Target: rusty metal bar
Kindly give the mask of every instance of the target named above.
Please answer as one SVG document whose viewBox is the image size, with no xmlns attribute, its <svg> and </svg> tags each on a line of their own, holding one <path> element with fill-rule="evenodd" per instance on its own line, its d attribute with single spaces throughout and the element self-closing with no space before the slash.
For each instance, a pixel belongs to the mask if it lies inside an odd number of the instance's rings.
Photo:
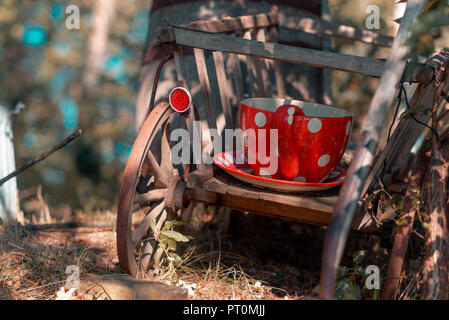
<svg viewBox="0 0 449 320">
<path fill-rule="evenodd" d="M 151 96 L 151 97 L 147 113 L 147 117 L 152 110 L 154 105 L 158 84 L 162 70 L 166 63 L 172 59 L 174 58 L 173 54 L 169 54 L 171 55 L 166 56 L 159 64 L 155 74 Z"/>
</svg>

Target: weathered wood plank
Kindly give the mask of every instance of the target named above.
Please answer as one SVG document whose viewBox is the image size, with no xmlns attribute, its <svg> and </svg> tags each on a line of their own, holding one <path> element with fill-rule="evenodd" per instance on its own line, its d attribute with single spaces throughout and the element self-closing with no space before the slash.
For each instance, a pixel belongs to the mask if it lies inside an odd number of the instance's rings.
<svg viewBox="0 0 449 320">
<path fill-rule="evenodd" d="M 333 104 L 332 97 L 332 70 L 328 69 L 322 69 L 322 83 L 323 97 L 322 101 L 326 104 L 331 105 Z M 330 23 L 331 19 L 329 4 L 329 0 L 321 0 L 321 20 L 324 23 Z M 323 35 L 321 41 L 321 49 L 324 51 L 332 51 L 332 41 L 330 37 L 326 35 Z"/>
<path fill-rule="evenodd" d="M 390 172 L 395 165 L 408 158 L 410 151 L 418 138 L 427 128 L 409 117 L 400 120 L 387 144 L 377 157 L 372 169 L 365 182 L 362 194 L 366 193 L 366 192 L 372 184 L 375 177 L 380 175 L 385 162 L 385 173 Z M 433 98 L 434 89 L 433 86 L 429 85 L 425 87 L 419 85 L 416 90 L 410 101 L 410 108 L 412 110 L 420 105 L 431 106 Z M 414 115 L 416 119 L 427 124 L 431 117 L 422 113 Z M 443 90 L 449 90 L 449 83 L 446 83 Z"/>
<path fill-rule="evenodd" d="M 240 119 L 239 115 L 240 107 L 240 103 L 244 98 L 245 93 L 244 92 L 244 87 L 242 73 L 240 64 L 240 60 L 238 55 L 232 54 L 228 54 L 228 61 L 229 67 L 232 71 L 230 75 L 232 82 L 232 86 L 230 86 L 231 92 L 234 98 L 234 102 L 232 108 L 233 114 L 235 114 L 234 121 L 234 128 L 240 128 Z"/>
<path fill-rule="evenodd" d="M 230 100 L 230 85 L 227 78 L 224 65 L 223 54 L 220 52 L 213 52 L 213 57 L 215 66 L 217 82 L 218 82 L 219 91 L 221 102 L 222 107 L 225 118 L 226 123 L 224 128 L 233 128 L 234 122 L 232 110 Z"/>
<path fill-rule="evenodd" d="M 310 49 L 296 47 L 284 45 L 237 38 L 232 36 L 182 29 L 174 27 L 160 28 L 157 34 L 158 38 L 161 43 L 171 43 L 175 41 L 177 44 L 190 47 L 222 52 L 239 54 L 268 59 L 273 59 L 285 62 L 308 65 L 312 66 L 358 73 L 375 77 L 381 76 L 385 66 L 385 61 L 372 58 L 362 57 Z"/>
<path fill-rule="evenodd" d="M 251 15 L 236 17 L 229 17 L 218 20 L 201 21 L 197 21 L 189 24 L 181 25 L 180 27 L 189 29 L 205 31 L 215 33 L 228 33 L 237 31 L 244 30 L 274 26 L 278 24 L 278 19 L 277 14 L 269 13 L 271 14 L 263 14 Z"/>
<path fill-rule="evenodd" d="M 259 59 L 258 59 L 261 68 L 260 71 L 262 80 L 263 90 L 264 97 L 272 97 L 273 95 L 271 87 L 272 86 L 270 78 L 270 74 L 272 70 L 272 66 L 273 60 Z M 258 41 L 262 42 L 266 42 L 265 28 L 261 28 L 259 29 L 254 29 L 255 39 Z"/>
<path fill-rule="evenodd" d="M 194 183 L 191 182 L 185 194 L 185 200 L 219 205 L 238 210 L 300 222 L 318 225 L 328 225 L 332 218 L 333 213 L 333 209 L 337 200 L 338 189 L 332 189 L 316 193 L 310 192 L 302 194 L 294 193 L 286 193 L 256 188 L 247 184 L 241 182 L 229 176 L 218 171 L 214 173 L 214 177 L 206 179 L 202 181 L 196 179 Z M 369 230 L 359 229 L 365 232 L 376 233 L 377 229 L 370 227 Z"/>
<path fill-rule="evenodd" d="M 203 188 L 208 191 L 217 194 L 221 195 L 215 198 L 217 204 L 240 210 L 279 217 L 297 221 L 306 222 L 319 225 L 327 225 L 331 219 L 334 205 L 336 201 L 337 196 L 336 192 L 331 191 L 328 195 L 314 198 L 313 196 L 303 196 L 296 194 L 288 194 L 265 190 L 258 189 L 239 182 L 232 178 L 225 175 L 220 175 L 210 179 L 203 183 Z M 203 196 L 201 192 L 193 194 L 197 201 L 209 201 L 212 199 Z M 198 192 L 203 189 L 194 189 Z"/>
<path fill-rule="evenodd" d="M 264 97 L 265 95 L 263 85 L 263 81 L 261 71 L 261 61 L 258 59 L 251 56 L 244 56 L 244 60 L 247 67 L 250 78 L 250 82 L 251 92 L 253 97 Z M 251 30 L 246 30 L 243 34 L 243 39 L 250 40 L 254 39 Z"/>
<path fill-rule="evenodd" d="M 194 53 L 198 75 L 203 95 L 203 101 L 208 111 L 207 116 L 208 124 L 210 129 L 217 129 L 216 119 L 214 110 L 212 104 L 211 97 L 212 99 L 211 86 L 209 77 L 209 73 L 207 69 L 206 60 L 204 52 L 202 49 L 194 48 Z"/>
<path fill-rule="evenodd" d="M 284 76 L 282 75 L 281 66 L 280 62 L 276 60 L 272 60 L 273 67 L 275 75 L 275 79 L 277 92 L 277 98 L 284 98 L 286 97 L 286 93 Z M 277 42 L 278 38 L 277 32 L 277 28 L 273 26 L 268 28 L 268 41 L 271 42 Z"/>
<path fill-rule="evenodd" d="M 358 41 L 383 47 L 391 47 L 394 38 L 366 30 L 363 30 L 349 26 L 337 24 L 327 20 L 319 19 L 309 14 L 299 11 L 299 15 L 297 16 L 280 17 L 279 22 L 279 26 L 287 28 L 321 36 L 331 36 L 339 38 Z"/>
<path fill-rule="evenodd" d="M 426 0 L 409 0 L 397 35 L 392 45 L 392 49 L 385 64 L 385 68 L 367 114 L 362 133 L 353 162 L 349 168 L 335 210 L 334 216 L 326 234 L 323 256 L 323 262 L 321 271 L 320 294 L 321 299 L 332 299 L 334 294 L 337 268 L 341 260 L 350 226 L 358 206 L 361 192 L 365 181 L 372 166 L 381 130 L 384 124 L 387 110 L 391 105 L 396 96 L 397 86 L 405 69 L 405 63 L 402 59 L 409 49 L 405 45 L 411 26 L 423 8 Z"/>
</svg>

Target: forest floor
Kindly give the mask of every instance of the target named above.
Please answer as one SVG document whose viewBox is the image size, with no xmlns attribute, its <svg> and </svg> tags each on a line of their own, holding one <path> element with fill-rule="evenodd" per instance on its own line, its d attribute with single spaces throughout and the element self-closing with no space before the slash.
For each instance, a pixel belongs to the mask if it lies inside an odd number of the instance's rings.
<svg viewBox="0 0 449 320">
<path fill-rule="evenodd" d="M 306 298 L 315 295 L 318 289 L 322 246 L 325 233 L 324 228 L 255 215 L 232 212 L 232 217 L 227 233 L 223 234 L 213 220 L 195 236 L 192 244 L 188 244 L 191 254 L 190 263 L 175 268 L 161 267 L 155 272 L 148 272 L 147 279 L 160 281 L 169 285 L 189 287 L 189 299 L 278 299 L 285 300 Z M 67 279 L 66 268 L 70 265 L 76 265 L 80 271 L 80 279 L 97 275 L 121 273 L 116 252 L 116 236 L 115 227 L 108 228 L 86 228 L 52 229 L 35 231 L 15 230 L 0 230 L 0 299 L 55 299 L 57 291 L 65 285 Z M 347 271 L 352 267 L 353 253 L 361 249 L 371 249 L 377 246 L 376 252 L 384 252 L 378 247 L 379 237 L 353 234 L 348 242 L 342 264 L 347 266 Z M 78 214 L 76 221 L 98 221 L 99 217 L 104 221 L 115 222 L 115 214 L 110 211 L 106 211 L 99 214 Z M 371 299 L 372 294 L 363 290 L 361 298 Z M 358 282 L 356 274 L 351 274 L 351 279 Z M 384 260 L 378 253 L 374 259 Z M 382 270 L 387 265 L 383 262 Z"/>
</svg>

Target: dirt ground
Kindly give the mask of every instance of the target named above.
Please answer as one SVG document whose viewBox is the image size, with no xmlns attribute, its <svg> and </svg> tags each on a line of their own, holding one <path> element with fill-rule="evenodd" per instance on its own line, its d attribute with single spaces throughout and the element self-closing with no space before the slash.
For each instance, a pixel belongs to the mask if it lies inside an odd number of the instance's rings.
<svg viewBox="0 0 449 320">
<path fill-rule="evenodd" d="M 232 211 L 228 232 L 224 234 L 219 231 L 219 226 L 213 221 L 199 232 L 185 250 L 190 250 L 191 254 L 190 263 L 172 269 L 165 267 L 156 268 L 156 272 L 150 271 L 147 275 L 148 279 L 160 281 L 173 286 L 189 287 L 189 299 L 298 299 L 316 295 L 319 280 L 320 264 L 325 228 Z M 67 278 L 66 269 L 68 265 L 76 265 L 80 271 L 80 278 L 104 274 L 121 273 L 116 253 L 115 228 L 86 228 L 52 229 L 36 231 L 14 230 L 2 230 L 0 234 L 0 299 L 55 299 L 57 291 L 64 286 Z M 379 243 L 379 237 L 352 234 L 348 243 L 342 265 L 351 266 L 353 252 L 362 249 L 371 249 Z M 108 211 L 95 215 L 95 220 L 115 221 L 115 214 Z M 83 221 L 93 220 L 90 215 L 81 217 Z M 379 253 L 383 249 L 375 249 Z"/>
</svg>

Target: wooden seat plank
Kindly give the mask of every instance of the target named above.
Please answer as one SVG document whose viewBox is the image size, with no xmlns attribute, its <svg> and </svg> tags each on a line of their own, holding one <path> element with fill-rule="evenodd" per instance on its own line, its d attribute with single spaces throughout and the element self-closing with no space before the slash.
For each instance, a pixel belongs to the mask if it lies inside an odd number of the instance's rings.
<svg viewBox="0 0 449 320">
<path fill-rule="evenodd" d="M 338 193 L 338 189 L 330 190 L 326 192 L 301 194 L 295 193 L 281 193 L 277 191 L 265 190 L 259 189 L 239 181 L 225 174 L 221 174 L 209 179 L 203 183 L 203 188 L 208 191 L 216 193 L 220 195 L 217 199 L 221 205 L 240 210 L 274 216 L 291 220 L 310 223 L 318 225 L 326 225 L 331 221 L 334 206 L 337 200 Z"/>
</svg>

